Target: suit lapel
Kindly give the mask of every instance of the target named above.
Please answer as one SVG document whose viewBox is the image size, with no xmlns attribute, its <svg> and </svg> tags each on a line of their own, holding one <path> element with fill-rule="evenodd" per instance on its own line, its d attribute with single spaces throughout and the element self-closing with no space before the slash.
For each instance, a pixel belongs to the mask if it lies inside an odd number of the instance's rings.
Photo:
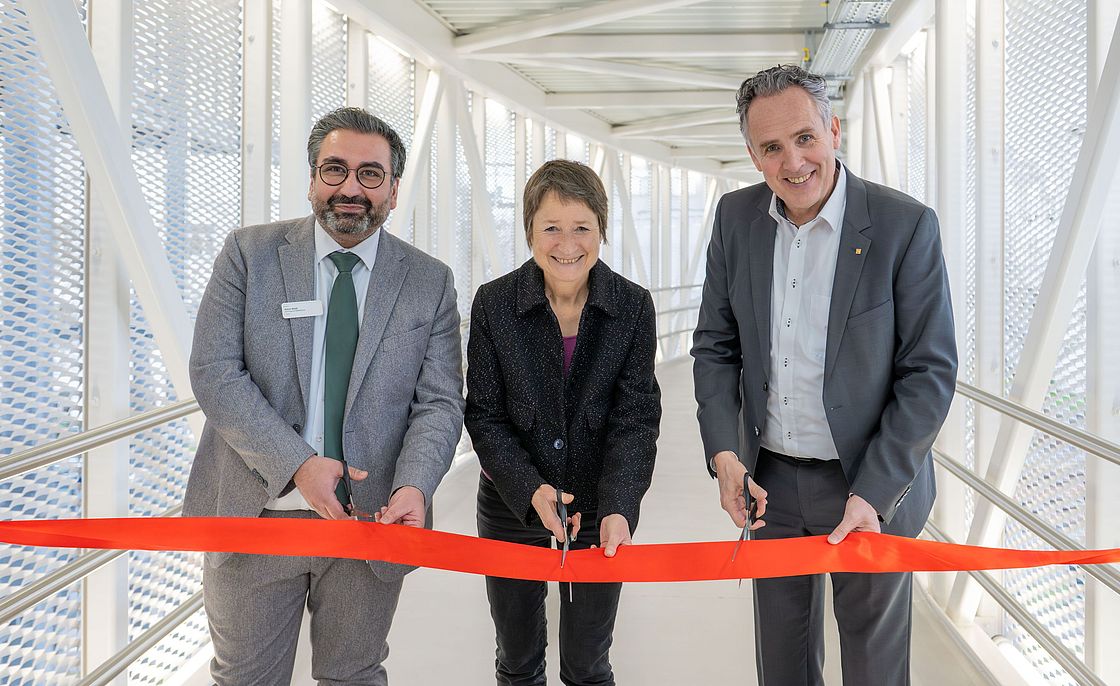
<svg viewBox="0 0 1120 686">
<path fill-rule="evenodd" d="M 314 217 L 309 217 L 296 224 L 286 236 L 288 243 L 280 246 L 278 252 L 287 302 L 308 301 L 314 299 Z M 294 353 L 301 392 L 305 408 L 308 404 L 310 381 L 315 317 L 296 317 L 288 320 L 291 328 Z"/>
<path fill-rule="evenodd" d="M 864 233 L 871 225 L 867 204 L 866 185 L 849 171 L 847 177 L 847 192 L 845 212 L 837 258 L 827 330 L 826 354 L 824 375 L 826 383 L 832 373 L 864 262 L 868 254 L 871 241 Z"/>
<path fill-rule="evenodd" d="M 749 235 L 749 263 L 751 290 L 761 359 L 769 360 L 771 352 L 771 295 L 776 224 L 769 214 L 768 202 L 762 206 L 762 213 L 751 223 Z M 768 378 L 770 370 L 768 363 L 764 368 L 764 375 Z"/>
<path fill-rule="evenodd" d="M 356 347 L 348 389 L 345 411 L 348 415 L 366 372 L 379 346 L 386 327 L 394 308 L 408 268 L 404 252 L 400 247 L 397 239 L 382 228 L 377 249 L 377 255 L 366 293 L 362 322 Z"/>
</svg>

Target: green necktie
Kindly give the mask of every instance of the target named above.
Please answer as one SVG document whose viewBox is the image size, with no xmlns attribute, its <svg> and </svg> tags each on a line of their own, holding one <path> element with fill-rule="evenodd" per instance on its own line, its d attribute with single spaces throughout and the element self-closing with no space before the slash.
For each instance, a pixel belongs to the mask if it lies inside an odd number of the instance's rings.
<svg viewBox="0 0 1120 686">
<path fill-rule="evenodd" d="M 338 270 L 331 292 L 327 314 L 325 340 L 324 419 L 324 455 L 339 460 L 343 460 L 343 422 L 348 388 L 358 336 L 358 312 L 352 270 L 361 259 L 356 254 L 337 251 L 328 255 Z M 340 479 L 336 487 L 336 495 L 345 508 L 349 504 L 344 480 Z"/>
</svg>

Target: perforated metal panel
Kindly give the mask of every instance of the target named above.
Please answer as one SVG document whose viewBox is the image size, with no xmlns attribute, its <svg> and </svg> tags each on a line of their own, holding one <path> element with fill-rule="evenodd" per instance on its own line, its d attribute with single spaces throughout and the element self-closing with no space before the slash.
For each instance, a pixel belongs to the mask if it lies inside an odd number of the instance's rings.
<svg viewBox="0 0 1120 686">
<path fill-rule="evenodd" d="M 322 0 L 314 0 L 312 7 L 312 75 L 311 82 L 312 122 L 308 122 L 308 130 L 315 119 L 346 104 L 347 54 L 347 19 L 332 9 Z"/>
<path fill-rule="evenodd" d="M 428 234 L 429 254 L 437 255 L 439 235 L 437 230 L 439 213 L 438 192 L 438 174 L 440 161 L 438 151 L 438 147 L 434 142 L 439 140 L 440 128 L 438 121 L 433 125 L 429 161 L 429 171 L 430 197 L 428 198 L 430 214 L 428 227 L 415 226 L 415 234 L 425 230 Z M 462 288 L 457 283 L 457 290 Z"/>
<path fill-rule="evenodd" d="M 977 175 L 976 142 L 977 138 L 976 63 L 976 28 L 975 3 L 968 3 L 966 13 L 966 49 L 965 148 L 968 152 L 965 156 L 964 238 L 965 244 L 965 311 L 963 315 L 965 330 L 965 349 L 959 352 L 959 379 L 975 384 L 977 359 L 977 247 L 978 243 L 977 208 Z M 970 468 L 975 468 L 976 458 L 977 414 L 975 401 L 965 401 L 965 433 L 963 463 Z M 973 489 L 965 488 L 965 526 L 971 526 L 978 497 Z M 1000 226 L 983 227 L 986 231 L 999 232 Z M 918 49 L 925 55 L 925 45 Z"/>
<path fill-rule="evenodd" d="M 614 152 L 608 148 L 603 151 L 607 157 L 604 166 L 610 182 L 607 186 L 607 192 L 610 199 L 610 210 L 608 214 L 608 223 L 610 227 L 608 234 L 609 244 L 601 250 L 600 257 L 615 271 L 619 273 L 627 273 L 623 261 L 623 245 L 625 241 L 623 225 L 623 213 L 621 196 L 618 192 L 614 177 L 614 173 L 609 164 L 609 155 L 614 155 L 619 161 L 620 167 L 625 168 L 622 164 L 624 159 L 624 155 Z"/>
<path fill-rule="evenodd" d="M 698 246 L 707 244 L 712 226 L 705 226 L 703 222 L 709 182 L 709 176 L 691 170 L 688 174 L 688 187 L 689 201 L 688 205 L 689 217 L 690 256 L 695 254 Z M 684 286 L 702 280 L 703 271 L 698 269 L 696 273 L 687 274 L 683 281 Z M 701 274 L 698 278 L 697 273 Z"/>
<path fill-rule="evenodd" d="M 545 158 L 540 162 L 551 160 L 556 158 L 556 141 L 557 131 L 550 126 L 545 126 L 545 140 L 544 138 L 545 148 L 544 152 Z"/>
<path fill-rule="evenodd" d="M 681 279 L 681 261 L 679 257 L 687 246 L 682 243 L 682 234 L 680 229 L 682 222 L 682 208 L 681 203 L 684 190 L 682 182 L 682 170 L 673 168 L 669 172 L 670 186 L 668 190 L 670 194 L 670 202 L 669 225 L 662 229 L 670 234 L 670 253 L 669 258 L 670 272 L 662 276 L 664 285 L 678 285 L 683 283 Z"/>
<path fill-rule="evenodd" d="M 488 191 L 493 217 L 493 227 L 475 227 L 480 231 L 493 231 L 502 263 L 495 266 L 486 279 L 493 278 L 515 267 L 515 245 L 524 239 L 524 234 L 516 224 L 515 207 L 516 194 L 522 190 L 515 187 L 514 162 L 516 152 L 515 141 L 515 114 L 496 101 L 486 99 L 486 138 L 485 165 Z"/>
<path fill-rule="evenodd" d="M 83 430 L 84 379 L 83 334 L 85 263 L 85 168 L 19 0 L 0 0 L 0 289 L 0 457 Z M 50 597 L 0 629 L 0 685 L 60 683 L 76 681 L 81 665 L 80 638 L 81 591 L 77 584 Z M 0 519 L 81 517 L 81 460 L 74 459 L 0 482 Z M 77 557 L 75 551 L 0 545 L 0 597 L 5 597 Z"/>
<path fill-rule="evenodd" d="M 407 154 L 406 166 L 421 163 L 413 157 L 414 146 L 415 90 L 415 62 L 381 38 L 367 34 L 368 45 L 368 96 L 367 109 L 390 124 L 400 137 L 406 148 Z M 401 238 L 413 242 L 413 228 L 411 218 Z M 389 222 L 394 221 L 390 215 Z"/>
<path fill-rule="evenodd" d="M 544 160 L 536 160 L 534 154 L 534 127 L 532 119 L 526 117 L 524 126 L 525 144 L 526 163 L 527 175 L 531 175 Z"/>
<path fill-rule="evenodd" d="M 472 182 L 466 162 L 463 137 L 460 127 L 456 126 L 455 185 L 454 191 L 455 215 L 454 225 L 455 245 L 455 257 L 452 266 L 455 276 L 459 311 L 463 317 L 469 316 L 474 290 L 480 281 L 476 281 L 473 266 L 473 233 L 474 229 L 472 211 L 473 205 L 471 196 Z"/>
<path fill-rule="evenodd" d="M 652 238 L 651 234 L 652 212 L 652 170 L 649 161 L 632 155 L 631 160 L 630 187 L 631 208 L 638 245 L 629 245 L 627 249 L 635 264 L 640 263 L 646 265 L 646 275 L 652 275 Z M 637 282 L 639 274 L 636 267 L 628 264 L 626 275 Z M 649 282 L 641 285 L 649 287 Z"/>
<path fill-rule="evenodd" d="M 238 0 L 153 0 L 135 5 L 132 157 L 183 301 L 192 317 L 197 308 L 225 234 L 240 224 L 241 12 Z M 136 435 L 131 441 L 129 508 L 133 515 L 154 515 L 180 503 L 194 450 L 194 437 L 183 420 Z M 133 553 L 129 554 L 129 635 L 133 639 L 200 589 L 201 567 L 198 557 L 180 553 Z M 141 308 L 134 295 L 131 316 L 131 407 L 137 413 L 178 399 Z M 158 644 L 129 668 L 129 683 L 162 683 L 209 640 L 200 614 Z"/>
<path fill-rule="evenodd" d="M 567 159 L 579 161 L 590 165 L 589 152 L 589 144 L 581 137 L 571 133 L 566 133 L 566 155 Z"/>
<path fill-rule="evenodd" d="M 270 53 L 271 85 L 271 137 L 270 216 L 272 221 L 276 221 L 280 218 L 280 82 L 281 12 L 282 0 L 272 0 L 271 48 Z"/>
<path fill-rule="evenodd" d="M 1053 241 L 1085 126 L 1087 21 L 1085 0 L 1008 0 L 1006 7 L 1006 92 L 1005 350 L 1007 386 L 1012 381 Z M 1077 541 L 1084 541 L 1084 454 L 1041 435 L 1035 436 L 1015 495 L 1022 504 Z M 1084 577 L 1069 567 L 1007 573 L 1006 585 L 1057 636 L 1079 655 L 1084 649 Z M 1083 288 L 1060 352 L 1043 409 L 1047 414 L 1077 426 L 1084 426 L 1085 396 L 1085 301 Z M 1071 685 L 1074 681 L 1010 619 L 1005 629 L 1051 683 Z M 1003 543 L 1016 547 L 1042 547 L 1042 543 L 1016 525 L 1008 525 Z"/>
<path fill-rule="evenodd" d="M 907 193 L 920 201 L 925 202 L 927 144 L 926 127 L 926 77 L 925 42 L 921 41 L 919 47 L 912 52 L 907 60 L 907 114 L 906 119 L 908 123 L 906 159 L 907 167 L 906 184 L 905 188 Z"/>
</svg>

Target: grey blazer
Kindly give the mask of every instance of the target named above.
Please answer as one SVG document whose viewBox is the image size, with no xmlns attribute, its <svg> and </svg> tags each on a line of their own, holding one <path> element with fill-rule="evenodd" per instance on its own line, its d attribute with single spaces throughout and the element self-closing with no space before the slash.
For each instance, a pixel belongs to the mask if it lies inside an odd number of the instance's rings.
<svg viewBox="0 0 1120 686">
<path fill-rule="evenodd" d="M 898 191 L 859 179 L 849 169 L 845 212 L 828 319 L 823 399 L 830 430 L 851 489 L 875 507 L 892 533 L 916 536 L 928 516 L 935 493 L 931 446 L 946 416 L 953 396 L 957 363 L 950 295 L 936 216 L 932 210 Z M 723 450 L 733 450 L 753 473 L 765 421 L 771 348 L 770 331 L 772 274 L 776 224 L 768 211 L 773 192 L 763 183 L 724 195 L 717 208 L 707 259 L 707 270 L 692 356 L 700 427 L 706 459 Z"/>
<path fill-rule="evenodd" d="M 313 300 L 314 217 L 247 227 L 231 232 L 218 256 L 197 315 L 190 365 L 191 386 L 207 420 L 190 474 L 184 504 L 185 516 L 259 517 L 267 501 L 291 490 L 294 472 L 315 450 L 301 438 L 309 394 L 313 329 L 313 318 L 282 319 L 282 302 Z M 375 513 L 396 489 L 407 484 L 421 489 L 429 506 L 435 489 L 451 464 L 461 432 L 463 412 L 460 329 L 452 271 L 444 264 L 383 231 L 366 296 L 346 405 L 343 444 L 348 463 L 369 472 L 367 479 L 354 483 L 354 500 L 360 509 Z M 381 578 L 398 577 L 409 569 L 382 563 L 370 563 Z M 219 565 L 229 556 L 212 556 L 210 561 Z"/>
</svg>

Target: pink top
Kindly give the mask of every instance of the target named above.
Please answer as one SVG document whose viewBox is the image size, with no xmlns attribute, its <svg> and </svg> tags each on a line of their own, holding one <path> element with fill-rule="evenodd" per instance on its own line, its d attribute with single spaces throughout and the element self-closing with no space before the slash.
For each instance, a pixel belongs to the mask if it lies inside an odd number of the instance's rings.
<svg viewBox="0 0 1120 686">
<path fill-rule="evenodd" d="M 563 351 L 564 355 L 563 360 L 563 372 L 565 377 L 568 375 L 577 340 L 577 336 L 568 336 L 563 338 Z"/>
</svg>

